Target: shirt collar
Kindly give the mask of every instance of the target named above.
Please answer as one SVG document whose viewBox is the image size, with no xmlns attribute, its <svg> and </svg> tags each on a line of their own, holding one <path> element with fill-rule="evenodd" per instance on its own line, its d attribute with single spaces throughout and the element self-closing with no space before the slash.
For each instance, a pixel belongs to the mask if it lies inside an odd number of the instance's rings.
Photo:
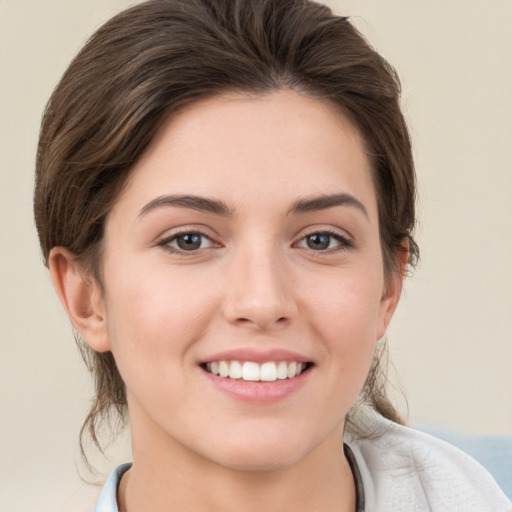
<svg viewBox="0 0 512 512">
<path fill-rule="evenodd" d="M 132 463 L 126 463 L 116 468 L 110 475 L 106 481 L 95 507 L 94 512 L 119 512 L 117 502 L 117 490 L 119 482 L 123 473 L 131 467 Z"/>
</svg>

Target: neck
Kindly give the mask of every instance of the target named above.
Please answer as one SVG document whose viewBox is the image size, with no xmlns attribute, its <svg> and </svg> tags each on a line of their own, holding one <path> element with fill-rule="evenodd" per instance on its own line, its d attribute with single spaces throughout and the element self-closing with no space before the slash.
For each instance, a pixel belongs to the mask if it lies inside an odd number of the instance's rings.
<svg viewBox="0 0 512 512">
<path fill-rule="evenodd" d="M 144 437 L 153 441 L 140 443 L 137 429 L 132 423 L 133 457 L 133 467 L 123 476 L 118 492 L 119 512 L 141 512 L 148 510 L 155 512 L 168 512 L 172 510 L 206 510 L 214 512 L 254 512 L 263 510 L 284 512 L 302 510 L 321 510 L 325 512 L 353 512 L 355 508 L 355 486 L 351 470 L 343 452 L 342 432 L 338 429 L 299 461 L 289 466 L 268 470 L 254 470 L 250 471 L 223 467 L 192 452 L 185 447 L 167 438 L 164 444 L 161 439 L 156 441 L 154 435 Z"/>
</svg>

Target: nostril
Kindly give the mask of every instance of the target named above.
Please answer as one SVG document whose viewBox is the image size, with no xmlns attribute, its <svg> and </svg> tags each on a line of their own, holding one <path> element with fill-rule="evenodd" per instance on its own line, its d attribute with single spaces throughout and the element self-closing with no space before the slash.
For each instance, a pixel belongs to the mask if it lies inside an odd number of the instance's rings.
<svg viewBox="0 0 512 512">
<path fill-rule="evenodd" d="M 282 327 L 286 326 L 290 318 L 283 316 L 279 317 L 272 321 L 262 318 L 255 318 L 253 319 L 245 317 L 238 317 L 235 322 L 240 326 L 247 326 L 251 325 L 259 329 L 263 329 L 272 328 L 272 324 L 275 328 L 277 326 Z"/>
</svg>

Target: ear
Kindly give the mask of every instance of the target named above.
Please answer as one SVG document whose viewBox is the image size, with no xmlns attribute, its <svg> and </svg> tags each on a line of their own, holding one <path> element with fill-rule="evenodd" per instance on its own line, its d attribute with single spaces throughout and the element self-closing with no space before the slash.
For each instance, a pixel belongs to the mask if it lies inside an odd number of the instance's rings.
<svg viewBox="0 0 512 512">
<path fill-rule="evenodd" d="M 398 266 L 396 271 L 390 277 L 386 283 L 380 303 L 379 314 L 379 320 L 377 334 L 377 339 L 381 339 L 385 334 L 392 317 L 397 307 L 401 294 L 406 271 L 409 254 L 408 243 L 404 242 L 403 248 L 397 251 L 396 257 Z"/>
<path fill-rule="evenodd" d="M 61 302 L 72 324 L 93 351 L 101 352 L 111 350 L 107 327 L 103 295 L 99 285 L 94 278 L 86 273 L 72 252 L 62 247 L 55 247 L 50 251 L 49 260 L 49 268 L 53 284 Z"/>
</svg>

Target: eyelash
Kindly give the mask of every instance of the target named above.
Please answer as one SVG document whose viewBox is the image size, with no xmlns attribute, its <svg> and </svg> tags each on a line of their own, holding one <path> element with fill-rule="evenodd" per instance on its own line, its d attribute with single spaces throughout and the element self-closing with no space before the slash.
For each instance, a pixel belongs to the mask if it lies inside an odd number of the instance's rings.
<svg viewBox="0 0 512 512">
<path fill-rule="evenodd" d="M 321 253 L 326 253 L 337 252 L 354 248 L 354 242 L 347 237 L 342 235 L 335 231 L 329 230 L 325 230 L 314 231 L 303 236 L 298 242 L 306 241 L 310 237 L 317 235 L 323 235 L 335 240 L 339 244 L 333 248 L 329 248 L 321 250 L 317 250 L 310 248 L 308 248 L 314 252 Z"/>
<path fill-rule="evenodd" d="M 196 236 L 201 237 L 202 240 L 206 239 L 210 242 L 213 247 L 215 243 L 210 236 L 198 231 L 184 231 L 182 232 L 176 233 L 160 241 L 157 245 L 164 248 L 170 252 L 177 255 L 184 256 L 188 254 L 195 254 L 202 249 L 207 249 L 211 247 L 207 247 L 205 248 L 201 247 L 191 250 L 182 249 L 178 247 L 174 247 L 170 245 L 172 242 L 177 241 L 180 237 L 191 236 Z"/>
<path fill-rule="evenodd" d="M 170 252 L 182 256 L 197 254 L 200 250 L 209 249 L 216 244 L 209 236 L 199 231 L 184 231 L 182 232 L 176 233 L 160 241 L 157 245 L 164 248 Z M 313 249 L 310 247 L 302 247 L 317 253 L 328 253 L 351 249 L 355 247 L 353 241 L 337 232 L 329 230 L 321 230 L 319 231 L 314 231 L 305 235 L 297 242 L 293 245 L 297 245 L 304 240 L 307 245 L 307 238 L 316 235 L 321 236 L 323 235 L 335 240 L 338 244 L 335 248 L 329 247 L 325 249 Z M 170 243 L 177 241 L 180 237 L 184 237 L 188 235 L 200 237 L 209 241 L 211 245 L 207 247 L 201 247 L 192 250 L 188 250 L 177 247 L 173 247 Z M 330 240 L 328 246 L 332 242 Z"/>
</svg>

